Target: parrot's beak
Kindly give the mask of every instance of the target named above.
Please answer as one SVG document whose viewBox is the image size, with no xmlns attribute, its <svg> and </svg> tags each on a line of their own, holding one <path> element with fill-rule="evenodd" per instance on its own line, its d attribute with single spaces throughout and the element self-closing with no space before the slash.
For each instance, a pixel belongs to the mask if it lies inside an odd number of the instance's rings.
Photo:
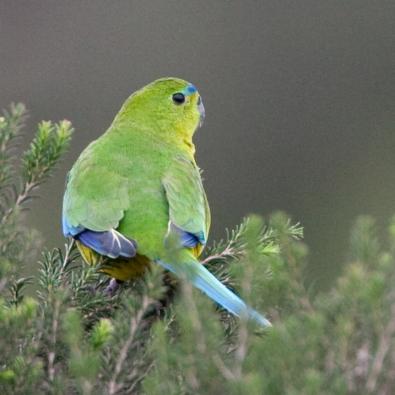
<svg viewBox="0 0 395 395">
<path fill-rule="evenodd" d="M 200 95 L 197 102 L 198 108 L 200 115 L 199 127 L 201 127 L 203 124 L 205 117 L 205 109 Z"/>
<path fill-rule="evenodd" d="M 197 90 L 197 88 L 192 84 L 190 84 L 181 92 L 187 96 L 196 96 L 197 94 L 197 103 L 199 114 L 200 114 L 199 127 L 201 127 L 205 118 L 205 110 L 202 99 Z"/>
</svg>

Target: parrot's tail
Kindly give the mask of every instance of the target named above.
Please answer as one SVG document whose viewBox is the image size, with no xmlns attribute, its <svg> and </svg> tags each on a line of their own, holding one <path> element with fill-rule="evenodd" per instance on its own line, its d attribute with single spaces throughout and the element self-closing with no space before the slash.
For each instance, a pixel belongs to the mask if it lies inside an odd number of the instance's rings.
<svg viewBox="0 0 395 395">
<path fill-rule="evenodd" d="M 162 261 L 157 261 L 161 266 L 180 277 L 186 277 L 199 289 L 208 295 L 214 301 L 233 314 L 240 317 L 246 317 L 255 321 L 260 325 L 264 327 L 270 327 L 271 323 L 262 315 L 247 305 L 244 301 L 225 286 L 200 263 L 196 260 L 192 260 L 187 263 L 177 264 L 169 264 Z"/>
</svg>

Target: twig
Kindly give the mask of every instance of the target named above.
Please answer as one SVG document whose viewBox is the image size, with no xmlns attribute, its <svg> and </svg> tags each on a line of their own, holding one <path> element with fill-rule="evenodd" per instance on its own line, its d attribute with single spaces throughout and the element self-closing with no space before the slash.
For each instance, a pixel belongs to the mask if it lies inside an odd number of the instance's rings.
<svg viewBox="0 0 395 395">
<path fill-rule="evenodd" d="M 373 361 L 371 370 L 366 383 L 366 387 L 369 392 L 375 393 L 377 382 L 380 375 L 382 371 L 384 361 L 390 349 L 392 337 L 394 336 L 395 332 L 395 302 L 391 308 L 391 319 L 380 336 L 378 349 Z"/>
<path fill-rule="evenodd" d="M 21 192 L 16 196 L 14 205 L 8 209 L 1 220 L 0 225 L 4 225 L 8 220 L 12 213 L 21 206 L 22 206 L 23 202 L 27 199 L 29 194 L 37 185 L 36 183 L 31 183 L 27 182 L 24 186 Z"/>
<path fill-rule="evenodd" d="M 70 260 L 71 251 L 72 251 L 74 247 L 75 241 L 74 239 L 71 239 L 71 241 L 69 244 L 65 244 L 66 248 L 65 249 L 65 255 L 64 255 L 62 263 L 59 277 L 59 281 L 61 282 L 63 276 L 68 264 L 69 264 Z"/>
<path fill-rule="evenodd" d="M 232 248 L 228 246 L 220 253 L 214 254 L 209 256 L 202 261 L 202 264 L 205 265 L 214 260 L 221 260 L 226 259 L 226 258 L 235 256 L 236 251 Z"/>
<path fill-rule="evenodd" d="M 207 349 L 202 326 L 201 322 L 199 318 L 199 314 L 193 295 L 192 285 L 188 282 L 184 281 L 182 286 L 183 294 L 187 302 L 193 327 L 197 336 L 197 349 L 201 355 L 206 354 Z M 186 378 L 192 388 L 196 391 L 200 388 L 200 383 L 196 371 L 196 361 L 194 356 L 191 352 L 190 358 L 193 363 L 192 368 L 187 371 Z"/>
<path fill-rule="evenodd" d="M 378 392 L 379 395 L 389 395 L 394 393 L 395 373 L 395 349 L 393 348 L 392 347 L 391 356 L 391 360 L 389 366 L 389 370 L 386 376 L 386 377 L 385 381 L 382 386 Z"/>
<path fill-rule="evenodd" d="M 225 379 L 230 381 L 234 381 L 236 378 L 233 372 L 227 367 L 222 359 L 219 355 L 215 354 L 212 358 L 213 361 L 216 366 Z"/>
<path fill-rule="evenodd" d="M 151 304 L 151 299 L 144 295 L 142 302 L 142 307 L 138 310 L 136 315 L 132 316 L 130 322 L 130 328 L 129 335 L 122 347 L 119 353 L 113 375 L 108 385 L 108 391 L 109 395 L 114 395 L 122 388 L 123 384 L 117 383 L 118 377 L 122 370 L 125 361 L 127 357 L 128 351 L 132 344 L 137 330 L 147 308 Z"/>
<path fill-rule="evenodd" d="M 236 364 L 234 372 L 235 377 L 240 380 L 242 378 L 243 364 L 247 353 L 248 343 L 248 339 L 249 335 L 247 325 L 247 317 L 243 316 L 245 317 L 241 317 L 238 340 L 238 345 L 235 352 L 235 356 Z M 245 272 L 242 281 L 242 288 L 246 296 L 249 298 L 251 294 L 252 271 L 247 259 L 245 267 Z"/>
<path fill-rule="evenodd" d="M 52 323 L 52 327 L 51 340 L 52 350 L 48 352 L 48 374 L 49 380 L 51 383 L 54 381 L 55 375 L 55 368 L 54 364 L 56 353 L 55 349 L 56 347 L 57 336 L 57 332 L 59 324 L 60 301 L 57 299 L 54 306 L 54 310 Z"/>
<path fill-rule="evenodd" d="M 360 382 L 365 379 L 369 371 L 369 363 L 370 357 L 369 348 L 370 350 L 369 342 L 365 341 L 362 345 L 358 350 L 356 356 L 356 365 L 353 370 L 353 372 L 354 378 Z"/>
<path fill-rule="evenodd" d="M 155 362 L 151 362 L 143 374 L 139 375 L 137 378 L 125 392 L 131 394 L 133 394 L 136 387 L 149 373 L 154 366 L 155 364 Z"/>
</svg>

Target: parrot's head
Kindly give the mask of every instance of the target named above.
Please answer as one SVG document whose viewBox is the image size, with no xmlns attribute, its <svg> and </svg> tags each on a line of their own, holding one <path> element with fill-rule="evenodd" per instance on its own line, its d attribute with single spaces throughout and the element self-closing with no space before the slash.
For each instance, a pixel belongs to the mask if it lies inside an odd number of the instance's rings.
<svg viewBox="0 0 395 395">
<path fill-rule="evenodd" d="M 196 87 L 192 84 L 184 80 L 176 78 L 162 78 L 151 83 L 136 92 L 126 101 L 119 114 L 125 122 L 126 118 L 135 123 L 142 123 L 143 121 L 144 126 L 157 133 L 159 138 L 164 139 L 174 140 L 174 138 L 190 142 L 195 131 L 202 124 L 205 114 L 203 103 Z"/>
</svg>

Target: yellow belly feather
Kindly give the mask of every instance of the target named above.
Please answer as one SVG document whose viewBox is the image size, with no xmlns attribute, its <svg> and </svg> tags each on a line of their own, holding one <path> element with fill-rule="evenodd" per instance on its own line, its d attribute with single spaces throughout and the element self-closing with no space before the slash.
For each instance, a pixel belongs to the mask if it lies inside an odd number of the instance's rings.
<svg viewBox="0 0 395 395">
<path fill-rule="evenodd" d="M 94 266 L 98 266 L 98 271 L 106 274 L 118 280 L 126 281 L 135 279 L 144 275 L 151 265 L 151 261 L 145 256 L 137 254 L 136 256 L 130 259 L 121 258 L 115 259 L 104 258 L 96 252 L 82 244 L 80 241 L 76 241 L 77 246 L 82 257 L 87 264 Z M 196 247 L 192 248 L 193 253 L 197 258 L 203 250 L 203 246 L 199 244 Z"/>
</svg>

